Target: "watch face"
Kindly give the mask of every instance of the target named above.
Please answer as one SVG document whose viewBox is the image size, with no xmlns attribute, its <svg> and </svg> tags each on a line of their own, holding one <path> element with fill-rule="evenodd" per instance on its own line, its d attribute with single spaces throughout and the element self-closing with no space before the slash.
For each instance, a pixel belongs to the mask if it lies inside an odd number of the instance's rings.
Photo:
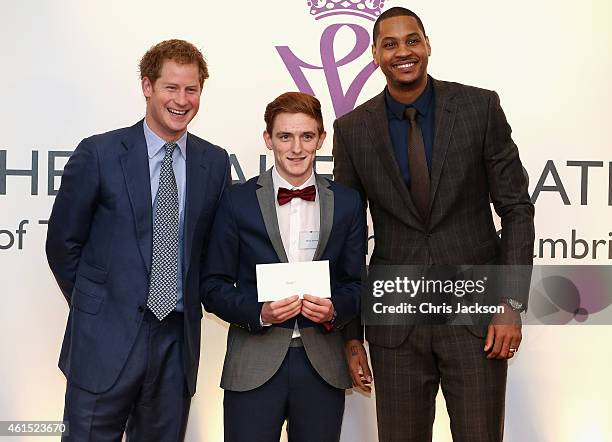
<svg viewBox="0 0 612 442">
<path fill-rule="evenodd" d="M 507 298 L 504 300 L 513 310 L 518 311 L 516 310 L 521 310 L 523 306 L 524 305 L 520 302 L 510 298 Z"/>
</svg>

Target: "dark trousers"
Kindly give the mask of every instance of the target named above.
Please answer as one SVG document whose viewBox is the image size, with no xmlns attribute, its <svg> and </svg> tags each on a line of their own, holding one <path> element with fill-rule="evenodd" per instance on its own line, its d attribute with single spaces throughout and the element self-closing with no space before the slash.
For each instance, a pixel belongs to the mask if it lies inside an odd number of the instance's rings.
<svg viewBox="0 0 612 442">
<path fill-rule="evenodd" d="M 95 394 L 68 383 L 65 401 L 64 420 L 69 422 L 69 435 L 62 438 L 63 441 L 81 442 L 86 441 L 121 441 L 124 431 L 129 442 L 162 442 L 183 441 L 190 404 L 183 368 L 183 314 L 174 312 L 160 322 L 151 313 L 147 311 L 133 348 L 123 369 L 114 385 L 107 392 Z"/>
<path fill-rule="evenodd" d="M 465 326 L 420 325 L 415 327 L 406 340 L 397 348 L 386 348 L 370 344 L 370 352 L 375 382 L 379 442 L 422 442 L 431 441 L 435 410 L 435 399 L 440 384 L 445 398 L 454 442 L 502 442 L 507 366 L 507 360 L 487 360 L 484 351 L 484 339 L 476 337 Z"/>
<path fill-rule="evenodd" d="M 323 380 L 310 363 L 303 347 L 290 347 L 281 367 L 269 381 L 256 389 L 244 392 L 225 391 L 224 400 L 224 422 L 225 442 L 271 442 L 279 440 L 283 423 L 286 419 L 289 442 L 339 442 L 345 399 L 344 390 L 333 387 Z"/>
</svg>

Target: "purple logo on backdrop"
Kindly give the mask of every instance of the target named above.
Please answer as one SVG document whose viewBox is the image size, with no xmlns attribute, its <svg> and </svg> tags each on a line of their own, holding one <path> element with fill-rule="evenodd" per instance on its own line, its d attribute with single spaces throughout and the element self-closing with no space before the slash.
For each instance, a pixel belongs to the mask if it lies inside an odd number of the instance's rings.
<svg viewBox="0 0 612 442">
<path fill-rule="evenodd" d="M 612 284 L 612 273 L 609 266 L 585 265 L 577 266 L 540 266 L 541 274 L 540 279 L 532 288 L 530 294 L 530 303 L 532 312 L 542 324 L 568 324 L 574 320 L 580 323 L 586 322 L 590 315 L 602 312 L 612 305 L 612 295 L 610 291 Z M 611 316 L 606 316 L 594 323 L 611 324 L 608 320 Z"/>
<path fill-rule="evenodd" d="M 320 51 L 321 61 L 320 65 L 309 63 L 301 59 L 287 46 L 275 46 L 278 52 L 299 90 L 312 95 L 316 95 L 305 75 L 306 70 L 323 70 L 336 117 L 340 117 L 354 108 L 357 99 L 365 83 L 377 67 L 372 61 L 362 68 L 345 90 L 340 79 L 339 68 L 356 60 L 370 48 L 370 34 L 368 30 L 358 24 L 348 23 L 334 23 L 325 28 L 320 38 Z M 308 0 L 307 4 L 311 15 L 317 20 L 334 16 L 349 15 L 361 17 L 373 21 L 380 15 L 385 2 L 381 0 Z M 354 47 L 345 55 L 339 58 L 333 49 L 336 36 L 342 28 L 348 28 L 353 32 L 355 39 Z"/>
</svg>

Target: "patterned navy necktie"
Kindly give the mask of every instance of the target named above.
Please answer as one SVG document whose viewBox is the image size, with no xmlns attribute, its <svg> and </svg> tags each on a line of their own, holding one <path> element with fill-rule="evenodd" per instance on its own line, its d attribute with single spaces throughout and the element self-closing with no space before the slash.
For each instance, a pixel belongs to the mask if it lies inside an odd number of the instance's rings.
<svg viewBox="0 0 612 442">
<path fill-rule="evenodd" d="M 153 228 L 153 243 L 149 293 L 147 306 L 161 322 L 176 306 L 177 300 L 179 237 L 179 208 L 178 191 L 172 164 L 172 156 L 177 144 L 173 143 L 168 143 L 164 146 L 165 152 L 160 171 L 159 186 L 156 197 L 156 207 Z"/>
</svg>

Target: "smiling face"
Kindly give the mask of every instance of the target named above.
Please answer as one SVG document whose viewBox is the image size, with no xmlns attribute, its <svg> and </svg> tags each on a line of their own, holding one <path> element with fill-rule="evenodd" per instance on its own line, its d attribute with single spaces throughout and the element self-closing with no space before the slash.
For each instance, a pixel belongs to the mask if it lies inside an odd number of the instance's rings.
<svg viewBox="0 0 612 442">
<path fill-rule="evenodd" d="M 300 186 L 311 176 L 317 150 L 320 149 L 326 136 L 325 132 L 319 133 L 319 127 L 317 121 L 312 117 L 303 113 L 288 113 L 284 112 L 277 115 L 273 121 L 272 134 L 265 130 L 263 136 L 268 149 L 273 151 L 275 159 L 275 167 L 278 173 L 293 186 Z"/>
<path fill-rule="evenodd" d="M 404 91 L 411 90 L 421 92 L 427 84 L 427 71 L 428 59 L 431 54 L 431 49 L 428 38 L 423 33 L 414 17 L 404 16 L 386 18 L 380 22 L 379 32 L 375 44 L 372 48 L 374 61 L 379 65 L 387 80 L 387 84 L 390 90 Z"/>
<path fill-rule="evenodd" d="M 143 93 L 147 100 L 146 113 L 146 121 L 151 130 L 167 142 L 176 141 L 187 130 L 187 126 L 197 113 L 199 108 L 201 91 L 199 76 L 199 69 L 197 63 L 187 64 L 180 64 L 170 60 L 165 60 L 161 69 L 159 77 L 153 84 L 147 76 L 142 79 L 142 87 Z"/>
</svg>

